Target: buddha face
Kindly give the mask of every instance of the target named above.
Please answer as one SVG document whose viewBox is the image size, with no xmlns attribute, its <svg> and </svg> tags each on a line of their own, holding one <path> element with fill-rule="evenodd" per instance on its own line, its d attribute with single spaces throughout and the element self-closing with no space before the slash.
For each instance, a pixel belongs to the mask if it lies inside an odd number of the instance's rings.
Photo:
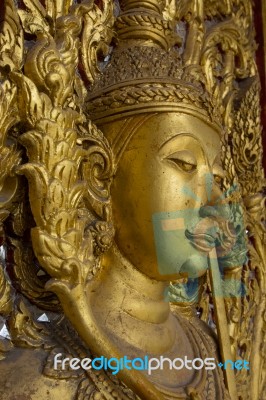
<svg viewBox="0 0 266 400">
<path fill-rule="evenodd" d="M 182 274 L 187 274 L 190 278 L 202 275 L 207 268 L 206 255 L 199 252 L 189 241 L 184 232 L 200 220 L 199 210 L 202 206 L 211 204 L 222 194 L 219 183 L 223 176 L 223 172 L 220 162 L 220 140 L 219 133 L 213 127 L 202 120 L 192 115 L 177 113 L 160 113 L 149 117 L 136 131 L 122 154 L 112 186 L 111 191 L 114 227 L 116 232 L 115 241 L 120 251 L 132 264 L 149 277 L 158 280 L 177 279 Z"/>
</svg>

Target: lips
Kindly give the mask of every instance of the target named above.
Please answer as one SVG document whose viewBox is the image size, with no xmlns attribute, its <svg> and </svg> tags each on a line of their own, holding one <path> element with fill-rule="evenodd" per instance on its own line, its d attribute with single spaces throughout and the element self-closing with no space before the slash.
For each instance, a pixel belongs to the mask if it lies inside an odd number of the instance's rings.
<svg viewBox="0 0 266 400">
<path fill-rule="evenodd" d="M 205 253 L 209 253 L 212 248 L 215 247 L 217 238 L 219 233 L 219 226 L 216 220 L 211 217 L 206 217 L 199 221 L 195 227 L 191 230 L 186 229 L 185 234 L 193 246 L 195 248 L 200 251 Z"/>
<path fill-rule="evenodd" d="M 213 236 L 209 234 L 200 233 L 198 234 L 192 233 L 187 230 L 186 230 L 185 234 L 186 236 L 190 241 L 193 246 L 194 247 L 198 250 L 202 252 L 207 253 L 214 247 L 215 247 L 215 243 L 216 237 Z"/>
<path fill-rule="evenodd" d="M 219 251 L 220 255 L 226 254 L 231 250 L 235 243 L 236 239 L 236 235 L 233 230 L 228 221 L 221 217 L 210 217 L 206 217 L 200 220 L 192 230 L 186 230 L 185 234 L 195 249 L 205 253 L 209 253 L 211 249 L 216 246 Z"/>
</svg>

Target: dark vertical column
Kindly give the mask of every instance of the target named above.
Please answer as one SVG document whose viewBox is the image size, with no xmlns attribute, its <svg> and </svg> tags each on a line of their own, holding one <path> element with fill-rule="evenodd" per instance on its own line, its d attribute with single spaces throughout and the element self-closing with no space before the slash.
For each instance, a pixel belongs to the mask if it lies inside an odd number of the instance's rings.
<svg viewBox="0 0 266 400">
<path fill-rule="evenodd" d="M 263 126 L 263 146 L 264 150 L 263 163 L 265 171 L 266 173 L 266 0 L 255 0 L 254 9 L 254 21 L 256 33 L 256 42 L 258 43 L 258 47 L 256 55 L 256 59 L 261 81 L 262 90 L 261 91 L 262 122 Z"/>
</svg>

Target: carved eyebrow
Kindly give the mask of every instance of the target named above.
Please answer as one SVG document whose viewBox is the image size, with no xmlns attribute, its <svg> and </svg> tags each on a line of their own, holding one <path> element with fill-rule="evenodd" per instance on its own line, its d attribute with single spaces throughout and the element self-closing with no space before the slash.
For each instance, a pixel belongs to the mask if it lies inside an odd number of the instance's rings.
<svg viewBox="0 0 266 400">
<path fill-rule="evenodd" d="M 203 149 L 199 140 L 197 136 L 191 133 L 187 132 L 180 132 L 173 136 L 164 142 L 160 144 L 159 151 L 160 151 L 165 147 L 172 142 L 178 141 L 179 142 L 180 140 L 182 144 L 182 138 L 191 138 L 196 141 L 197 141 L 201 149 L 202 152 L 203 150 Z"/>
<path fill-rule="evenodd" d="M 186 132 L 181 132 L 169 138 L 165 141 L 164 141 L 160 144 L 159 151 L 160 151 L 166 146 L 173 141 L 178 140 L 180 140 L 180 135 L 187 136 L 191 136 Z"/>
</svg>

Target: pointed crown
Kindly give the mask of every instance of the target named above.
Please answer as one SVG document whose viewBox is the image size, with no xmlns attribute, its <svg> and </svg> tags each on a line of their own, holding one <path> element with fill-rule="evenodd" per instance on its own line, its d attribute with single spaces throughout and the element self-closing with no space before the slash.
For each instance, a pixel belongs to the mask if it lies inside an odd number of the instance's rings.
<svg viewBox="0 0 266 400">
<path fill-rule="evenodd" d="M 95 81 L 89 92 L 87 102 L 87 109 L 90 119 L 96 123 L 102 124 L 106 122 L 142 113 L 164 111 L 180 111 L 197 115 L 201 118 L 220 126 L 220 117 L 206 90 L 204 77 L 200 65 L 184 65 L 177 46 L 181 44 L 181 40 L 176 31 L 176 24 L 172 18 L 165 18 L 165 12 L 166 0 L 148 0 L 144 1 L 128 0 L 120 0 L 121 12 L 117 18 L 114 26 L 115 34 L 115 47 L 101 74 Z"/>
</svg>

